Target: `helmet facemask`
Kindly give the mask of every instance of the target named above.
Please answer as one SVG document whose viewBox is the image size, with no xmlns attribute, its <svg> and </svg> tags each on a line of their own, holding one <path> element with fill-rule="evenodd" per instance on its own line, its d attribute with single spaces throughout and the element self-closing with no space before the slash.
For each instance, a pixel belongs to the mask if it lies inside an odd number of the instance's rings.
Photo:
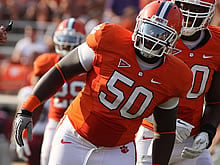
<svg viewBox="0 0 220 165">
<path fill-rule="evenodd" d="M 213 17 L 215 8 L 215 2 L 214 4 L 207 2 L 203 1 L 199 1 L 185 0 L 176 0 L 175 2 L 176 4 L 180 9 L 182 13 L 184 20 L 184 24 L 182 30 L 182 34 L 185 36 L 190 36 L 194 34 L 196 32 L 200 30 L 205 29 L 210 22 L 212 17 Z"/>
<path fill-rule="evenodd" d="M 77 32 L 73 29 L 66 29 L 63 31 L 56 31 L 54 35 L 54 40 L 53 38 L 55 45 L 55 49 L 58 54 L 65 55 L 80 44 L 85 41 L 85 36 L 78 32 Z"/>
<path fill-rule="evenodd" d="M 167 20 L 165 19 L 160 18 L 155 15 L 150 18 L 145 19 L 137 18 L 137 23 L 133 34 L 134 46 L 136 49 L 140 50 L 141 54 L 147 58 L 157 57 L 161 57 L 164 53 L 169 54 L 172 50 L 178 37 L 178 35 L 176 31 L 168 26 L 167 25 Z"/>
</svg>

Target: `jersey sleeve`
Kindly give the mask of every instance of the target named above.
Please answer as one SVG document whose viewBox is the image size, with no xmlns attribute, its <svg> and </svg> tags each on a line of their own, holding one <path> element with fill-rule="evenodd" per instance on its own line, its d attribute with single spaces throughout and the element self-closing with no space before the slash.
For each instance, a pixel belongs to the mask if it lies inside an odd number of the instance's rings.
<svg viewBox="0 0 220 165">
<path fill-rule="evenodd" d="M 41 55 L 36 58 L 34 62 L 34 75 L 38 76 L 42 76 L 44 74 L 53 66 L 58 62 L 61 56 L 55 53 L 45 53 Z"/>
<path fill-rule="evenodd" d="M 86 41 L 89 47 L 93 49 L 95 52 L 104 51 L 102 50 L 108 51 L 112 51 L 112 48 L 116 46 L 117 46 L 118 42 L 121 42 L 121 39 L 124 37 L 120 37 L 120 39 L 119 40 L 118 33 L 123 33 L 123 32 L 119 26 L 115 24 L 109 23 L 104 23 L 95 27 L 87 37 Z M 120 36 L 124 35 L 122 34 L 120 34 Z"/>
<path fill-rule="evenodd" d="M 78 48 L 78 53 L 80 61 L 81 64 L 86 71 L 87 71 L 91 70 L 93 62 L 94 62 L 95 56 L 94 51 L 89 47 L 87 43 L 85 43 L 81 44 Z"/>
<path fill-rule="evenodd" d="M 158 107 L 164 110 L 170 110 L 174 108 L 178 105 L 179 101 L 179 98 L 177 97 L 175 97 L 170 99 L 164 103 L 160 104 Z"/>
<path fill-rule="evenodd" d="M 101 40 L 103 33 L 103 29 L 105 28 L 105 24 L 101 24 L 99 25 L 98 25 L 95 27 L 93 29 L 88 35 L 86 39 L 86 41 L 89 47 L 93 49 L 95 51 L 97 50 L 101 41 Z"/>
<path fill-rule="evenodd" d="M 102 58 L 100 57 L 103 55 L 103 51 L 107 52 L 111 52 L 114 51 L 113 48 L 117 44 L 115 40 L 114 41 L 116 34 L 115 32 L 118 28 L 115 24 L 109 23 L 103 23 L 93 28 L 93 29 L 89 35 L 87 36 L 86 41 L 87 45 L 94 51 L 95 55 L 93 63 L 93 65 L 97 65 L 96 64 L 101 62 Z"/>
<path fill-rule="evenodd" d="M 182 98 L 186 97 L 186 96 L 190 89 L 192 85 L 193 77 L 193 75 L 189 67 L 184 63 L 182 64 L 185 64 L 181 66 L 179 71 L 180 72 L 176 74 L 179 76 L 175 79 L 179 82 L 176 82 L 177 90 L 176 90 L 179 97 L 184 97 Z"/>
<path fill-rule="evenodd" d="M 180 59 L 172 55 L 168 55 L 170 62 L 170 66 L 168 72 L 172 73 L 170 77 L 167 79 L 169 79 L 171 84 L 170 89 L 172 92 L 176 97 L 180 97 L 185 98 L 192 85 L 193 75 L 192 71 L 190 69 L 186 63 L 185 63 Z"/>
</svg>

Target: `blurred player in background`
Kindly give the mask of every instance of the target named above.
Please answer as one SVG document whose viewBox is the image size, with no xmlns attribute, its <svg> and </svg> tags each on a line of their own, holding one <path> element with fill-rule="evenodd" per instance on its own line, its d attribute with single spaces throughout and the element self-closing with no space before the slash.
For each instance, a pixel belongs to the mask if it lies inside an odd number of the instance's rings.
<svg viewBox="0 0 220 165">
<path fill-rule="evenodd" d="M 11 114 L 12 110 L 6 106 L 2 106 L 1 104 L 0 111 L 0 164 L 3 165 L 11 165 L 11 158 L 9 154 L 10 152 L 9 148 L 10 140 L 12 129 L 13 118 Z"/>
<path fill-rule="evenodd" d="M 11 162 L 9 154 L 9 144 L 11 132 L 12 119 L 11 118 L 9 110 L 7 107 L 0 107 L 0 164 L 9 165 Z M 0 44 L 3 44 L 7 42 L 7 34 L 6 27 L 2 26 L 0 28 Z"/>
<path fill-rule="evenodd" d="M 23 65 L 28 65 L 33 66 L 33 62 L 37 56 L 48 51 L 48 47 L 44 40 L 43 36 L 40 35 L 39 29 L 36 23 L 32 24 L 27 24 L 24 29 L 24 37 L 17 41 L 11 56 L 10 58 L 12 63 Z"/>
<path fill-rule="evenodd" d="M 208 149 L 216 132 L 216 129 L 220 119 L 220 85 L 219 87 L 220 79 L 220 28 L 215 26 L 210 26 L 209 24 L 214 13 L 216 2 L 215 0 L 202 0 L 198 1 L 188 0 L 175 0 L 176 5 L 179 7 L 184 17 L 184 25 L 181 40 L 178 41 L 175 52 L 173 54 L 184 61 L 191 69 L 193 73 L 193 81 L 192 86 L 185 99 L 180 99 L 178 108 L 176 140 L 172 156 L 171 157 L 170 164 L 181 165 L 212 165 L 213 163 Z M 138 165 L 147 164 L 151 164 L 151 147 L 153 132 L 153 124 L 145 120 L 140 128 L 136 138 L 138 161 Z M 205 109 L 203 114 L 203 106 L 205 102 Z"/>
<path fill-rule="evenodd" d="M 54 44 L 56 53 L 46 53 L 38 56 L 34 62 L 34 74 L 39 76 L 44 74 L 69 52 L 80 44 L 85 41 L 85 29 L 83 23 L 73 18 L 69 18 L 62 21 L 57 27 L 53 37 Z M 79 91 L 84 87 L 84 83 L 86 74 L 83 74 L 76 76 L 72 79 L 64 84 L 54 96 L 50 100 L 49 112 L 48 117 L 48 122 L 44 133 L 43 142 L 41 149 L 41 165 L 48 165 L 49 158 L 51 145 L 57 125 L 71 101 L 75 98 Z"/>
<path fill-rule="evenodd" d="M 53 140 L 52 148 L 49 163 L 50 165 L 59 164 L 65 165 L 74 164 L 96 164 L 114 165 L 119 164 L 134 165 L 136 161 L 135 155 L 135 150 L 134 137 L 141 123 L 143 118 L 155 113 L 155 137 L 153 147 L 153 163 L 163 165 L 168 163 L 175 138 L 176 112 L 177 114 L 178 97 L 184 97 L 191 86 L 192 80 L 192 74 L 189 68 L 180 60 L 174 56 L 169 54 L 175 45 L 182 27 L 183 20 L 181 12 L 173 2 L 168 1 L 164 2 L 160 1 L 155 1 L 145 7 L 138 15 L 136 27 L 133 33 L 118 25 L 109 23 L 105 23 L 95 27 L 87 37 L 86 42 L 82 44 L 68 54 L 51 69 L 46 73 L 35 87 L 32 94 L 24 103 L 15 120 L 15 130 L 17 143 L 22 146 L 23 142 L 21 134 L 26 127 L 31 136 L 31 120 L 32 113 L 39 105 L 50 97 L 67 81 L 76 75 L 87 72 L 87 77 L 85 87 L 77 96 L 68 108 L 63 119 L 59 125 Z M 171 76 L 176 78 L 171 80 Z"/>
<path fill-rule="evenodd" d="M 86 76 L 86 74 L 81 74 L 76 76 L 72 79 L 64 84 L 54 96 L 50 99 L 50 103 L 49 114 L 48 116 L 49 120 L 44 134 L 44 138 L 41 150 L 41 165 L 48 165 L 51 145 L 55 132 L 58 123 L 63 116 L 65 112 L 69 105 L 72 101 L 77 95 L 80 90 L 84 87 Z M 35 64 L 38 68 L 39 72 L 49 65 L 51 67 L 53 66 L 67 54 L 73 49 L 85 41 L 85 37 L 86 37 L 84 25 L 83 23 L 73 18 L 69 18 L 62 21 L 58 26 L 53 37 L 53 39 L 55 46 L 56 54 L 45 54 L 40 56 L 35 60 Z"/>
<path fill-rule="evenodd" d="M 7 42 L 7 33 L 4 29 L 4 27 L 0 27 L 0 44 L 2 44 L 6 42 Z"/>
<path fill-rule="evenodd" d="M 34 115 L 35 119 L 34 117 L 33 139 L 32 141 L 28 141 L 26 131 L 23 135 L 24 139 L 24 146 L 22 147 L 16 144 L 16 150 L 18 158 L 19 158 L 25 161 L 27 165 L 40 165 L 40 158 L 41 146 L 42 144 L 44 131 L 48 120 L 47 119 L 49 104 L 47 101 L 43 106 L 38 107 L 38 109 Z M 37 82 L 43 75 L 46 72 L 41 72 L 41 74 L 36 74 L 35 68 L 30 79 L 31 81 L 30 86 L 25 86 L 21 88 L 18 92 L 17 97 L 18 101 L 18 105 L 17 109 L 19 109 L 21 106 L 24 100 L 30 95 L 32 91 L 34 86 Z"/>
</svg>

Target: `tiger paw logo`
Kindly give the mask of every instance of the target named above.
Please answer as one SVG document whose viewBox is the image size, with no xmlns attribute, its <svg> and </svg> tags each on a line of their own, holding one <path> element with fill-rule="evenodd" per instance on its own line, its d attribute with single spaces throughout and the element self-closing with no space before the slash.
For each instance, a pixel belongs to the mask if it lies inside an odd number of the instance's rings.
<svg viewBox="0 0 220 165">
<path fill-rule="evenodd" d="M 130 151 L 129 150 L 127 146 L 121 146 L 120 148 L 122 153 L 126 153 Z"/>
</svg>

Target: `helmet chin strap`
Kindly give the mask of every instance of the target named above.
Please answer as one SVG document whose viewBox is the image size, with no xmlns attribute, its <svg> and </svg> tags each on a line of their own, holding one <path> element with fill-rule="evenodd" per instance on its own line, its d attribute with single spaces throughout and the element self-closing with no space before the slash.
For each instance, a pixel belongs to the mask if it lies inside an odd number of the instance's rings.
<svg viewBox="0 0 220 165">
<path fill-rule="evenodd" d="M 183 27 L 182 34 L 182 35 L 187 36 L 191 36 L 197 32 L 197 31 L 192 28 L 191 29 Z"/>
<path fill-rule="evenodd" d="M 182 38 L 181 38 L 183 42 L 189 49 L 193 49 L 195 48 L 204 40 L 205 36 L 205 32 L 204 30 L 202 31 L 196 31 L 198 32 L 191 36 L 186 36 Z"/>
<path fill-rule="evenodd" d="M 203 33 L 203 30 L 198 30 L 200 31 L 197 31 L 191 35 L 187 35 L 189 36 L 182 34 L 181 36 L 182 41 L 183 40 L 190 41 L 194 41 L 198 40 L 201 36 L 201 33 Z"/>
<path fill-rule="evenodd" d="M 154 54 L 158 55 L 162 52 L 161 51 L 160 48 L 159 50 L 150 50 L 148 51 L 149 53 L 142 51 L 141 52 L 142 55 L 147 58 L 160 57 L 158 56 L 152 55 Z M 154 53 L 152 54 L 150 53 Z M 145 49 L 146 49 L 146 48 L 145 47 Z"/>
<path fill-rule="evenodd" d="M 140 50 L 141 55 L 147 58 L 151 58 L 156 57 L 148 53 L 141 51 Z"/>
<path fill-rule="evenodd" d="M 159 59 L 163 58 L 163 56 L 159 57 L 148 54 L 141 51 L 135 48 L 136 55 L 143 61 L 150 64 L 156 63 Z M 146 56 L 149 55 L 149 57 Z"/>
</svg>

